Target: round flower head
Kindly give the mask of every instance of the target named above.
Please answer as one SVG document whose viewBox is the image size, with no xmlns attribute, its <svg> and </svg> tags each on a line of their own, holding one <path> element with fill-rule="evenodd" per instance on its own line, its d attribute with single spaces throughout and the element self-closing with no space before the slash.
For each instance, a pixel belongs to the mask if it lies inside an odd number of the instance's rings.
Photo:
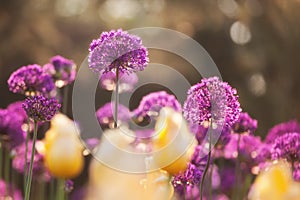
<svg viewBox="0 0 300 200">
<path fill-rule="evenodd" d="M 43 70 L 49 74 L 51 75 L 55 82 L 56 86 L 60 88 L 67 85 L 71 83 L 75 80 L 76 72 L 76 67 L 75 63 L 71 60 L 65 58 L 59 55 L 58 55 L 51 58 L 49 63 L 43 66 Z"/>
<path fill-rule="evenodd" d="M 148 62 L 148 53 L 147 49 L 143 46 L 140 38 L 134 35 L 129 34 L 121 29 L 115 30 L 108 32 L 104 32 L 101 34 L 99 39 L 93 40 L 90 46 L 89 50 L 90 52 L 88 60 L 89 62 L 89 67 L 95 72 L 100 72 L 104 69 L 104 73 L 110 71 L 114 71 L 117 69 L 122 72 L 130 73 L 132 72 L 141 71 L 147 66 Z"/>
<path fill-rule="evenodd" d="M 286 159 L 290 162 L 300 162 L 300 134 L 298 133 L 287 133 L 275 139 L 274 143 L 271 150 L 272 159 Z"/>
<path fill-rule="evenodd" d="M 43 122 L 44 121 L 50 121 L 55 114 L 57 113 L 61 106 L 55 98 L 48 98 L 41 96 L 34 96 L 32 97 L 28 97 L 23 104 L 23 107 L 27 114 L 29 118 L 31 118 L 35 121 Z"/>
<path fill-rule="evenodd" d="M 136 74 L 134 73 L 129 74 L 121 72 L 119 75 L 119 92 L 125 92 L 132 91 L 132 90 L 137 83 L 138 82 L 138 78 Z M 109 71 L 111 72 L 102 73 L 100 77 L 100 84 L 102 88 L 107 90 L 111 91 L 115 89 L 116 81 L 116 76 L 115 72 Z"/>
<path fill-rule="evenodd" d="M 113 102 L 110 102 L 101 107 L 97 110 L 96 115 L 98 120 L 101 125 L 108 125 L 113 123 L 114 121 L 114 107 Z M 131 115 L 130 116 L 130 112 L 128 108 L 121 104 L 119 104 L 118 107 L 118 120 L 125 122 L 129 120 Z"/>
<path fill-rule="evenodd" d="M 177 100 L 175 96 L 167 93 L 164 91 L 160 91 L 156 92 L 153 92 L 143 97 L 138 107 L 138 108 L 133 111 L 134 114 L 136 118 L 148 116 L 153 112 L 156 114 L 158 114 L 161 108 L 166 107 L 170 107 L 174 109 L 176 111 L 181 112 L 182 109 L 180 104 Z"/>
<path fill-rule="evenodd" d="M 296 120 L 292 120 L 287 122 L 281 123 L 275 126 L 271 129 L 269 131 L 266 137 L 265 142 L 268 143 L 273 143 L 276 138 L 283 135 L 287 133 L 291 133 L 295 132 L 300 133 L 300 125 Z"/>
<path fill-rule="evenodd" d="M 236 122 L 238 118 L 241 111 L 236 89 L 233 89 L 228 83 L 220 81 L 218 77 L 210 77 L 212 78 L 202 79 L 201 82 L 193 86 L 189 89 L 187 98 L 184 104 L 183 113 L 184 111 L 184 117 L 192 124 L 196 124 L 200 125 L 206 121 L 212 121 L 218 123 L 225 123 L 223 124 L 229 127 Z"/>
<path fill-rule="evenodd" d="M 25 133 L 22 127 L 25 122 L 26 124 L 27 118 L 27 116 L 25 112 L 22 108 L 21 106 L 21 102 L 16 102 L 11 104 L 6 108 L 8 109 L 0 109 L 0 135 L 4 137 L 4 138 L 7 143 L 7 147 L 12 148 L 24 142 L 25 140 Z"/>
<path fill-rule="evenodd" d="M 49 94 L 55 87 L 53 80 L 49 74 L 45 73 L 41 67 L 41 66 L 35 64 L 33 65 L 24 66 L 12 73 L 9 79 L 8 80 L 9 90 L 13 92 L 14 93 L 18 93 L 28 95 L 26 96 L 33 95 L 49 95 Z"/>
<path fill-rule="evenodd" d="M 224 157 L 227 159 L 237 159 L 238 154 L 239 154 L 239 158 L 241 162 L 245 162 L 250 167 L 256 164 L 255 161 L 257 157 L 259 152 L 258 149 L 263 145 L 261 141 L 260 137 L 255 136 L 246 134 L 241 135 L 237 134 L 231 134 L 229 143 L 225 146 L 224 151 Z M 240 141 L 238 144 L 238 140 L 239 136 L 240 137 Z M 236 152 L 238 148 L 240 152 Z M 239 143 L 239 148 L 237 147 Z"/>
<path fill-rule="evenodd" d="M 242 113 L 240 113 L 238 120 L 232 125 L 232 129 L 234 133 L 246 133 L 253 134 L 254 132 L 257 128 L 257 120 L 251 118 L 248 113 L 244 112 Z"/>
</svg>

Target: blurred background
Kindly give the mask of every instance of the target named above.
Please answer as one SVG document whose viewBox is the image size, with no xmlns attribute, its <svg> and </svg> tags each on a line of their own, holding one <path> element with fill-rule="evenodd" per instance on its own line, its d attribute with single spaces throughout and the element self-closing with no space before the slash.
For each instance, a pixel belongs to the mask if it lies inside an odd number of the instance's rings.
<svg viewBox="0 0 300 200">
<path fill-rule="evenodd" d="M 300 54 L 300 0 L 192 0 L 186 1 L 178 0 L 40 0 L 0 0 L 0 107 L 6 107 L 10 102 L 23 98 L 8 91 L 7 80 L 12 72 L 21 66 L 36 63 L 42 65 L 48 62 L 51 57 L 58 54 L 75 61 L 79 67 L 87 55 L 90 42 L 102 32 L 120 28 L 124 30 L 140 27 L 151 26 L 156 26 L 168 28 L 182 32 L 198 41 L 209 53 L 217 65 L 224 80 L 228 82 L 238 90 L 242 108 L 259 121 L 258 133 L 264 135 L 274 124 L 292 119 L 300 119 Z M 166 52 L 150 50 L 150 61 L 166 64 L 175 68 L 181 66 L 184 74 L 193 85 L 201 79 L 189 71 L 189 64 L 181 58 L 169 59 L 170 55 Z M 99 102 L 109 99 L 100 97 Z M 131 103 L 138 105 L 138 96 L 136 101 Z"/>
</svg>

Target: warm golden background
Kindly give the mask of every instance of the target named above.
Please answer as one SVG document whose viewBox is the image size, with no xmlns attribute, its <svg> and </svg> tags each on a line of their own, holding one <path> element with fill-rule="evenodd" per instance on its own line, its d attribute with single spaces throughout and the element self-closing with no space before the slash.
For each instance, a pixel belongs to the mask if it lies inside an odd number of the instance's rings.
<svg viewBox="0 0 300 200">
<path fill-rule="evenodd" d="M 259 133 L 264 135 L 269 128 L 279 122 L 295 118 L 300 119 L 300 28 L 300 0 L 294 0 L 189 0 L 109 0 L 103 1 L 89 0 L 0 0 L 0 107 L 6 107 L 8 103 L 23 97 L 9 93 L 6 82 L 11 72 L 23 65 L 35 63 L 42 64 L 48 62 L 49 58 L 58 54 L 74 60 L 79 67 L 88 52 L 89 44 L 93 38 L 98 37 L 101 32 L 119 28 L 128 29 L 147 26 L 158 26 L 173 29 L 185 33 L 198 41 L 209 53 L 219 68 L 224 79 L 238 89 L 243 109 L 259 120 Z M 168 59 L 167 53 L 150 51 L 150 60 L 174 66 L 182 62 Z M 197 78 L 190 78 L 191 83 L 197 83 Z M 189 65 L 183 61 L 182 65 Z"/>
</svg>

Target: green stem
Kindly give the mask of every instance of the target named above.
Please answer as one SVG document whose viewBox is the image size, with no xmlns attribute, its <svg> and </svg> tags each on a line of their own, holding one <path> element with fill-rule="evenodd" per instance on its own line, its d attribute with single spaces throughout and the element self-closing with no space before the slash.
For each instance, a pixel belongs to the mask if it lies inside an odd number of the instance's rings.
<svg viewBox="0 0 300 200">
<path fill-rule="evenodd" d="M 55 185 L 55 179 L 53 178 L 51 178 L 50 183 L 50 200 L 54 199 L 54 197 L 55 189 L 54 191 Z"/>
<path fill-rule="evenodd" d="M 57 184 L 57 195 L 56 199 L 59 200 L 64 200 L 65 196 L 65 180 L 60 178 L 59 177 Z"/>
<path fill-rule="evenodd" d="M 206 164 L 205 169 L 202 176 L 200 187 L 200 200 L 204 199 L 203 198 L 203 189 L 205 177 L 207 173 L 210 163 L 211 155 L 211 130 L 212 126 L 210 124 L 210 128 L 208 133 L 209 135 L 209 146 L 208 159 Z M 211 121 L 210 123 L 212 123 Z"/>
<path fill-rule="evenodd" d="M 118 116 L 118 111 L 119 95 L 119 70 L 117 67 L 116 72 L 116 89 L 115 91 L 116 95 L 115 100 L 114 115 L 114 127 L 117 128 L 118 124 L 117 126 Z"/>
<path fill-rule="evenodd" d="M 239 155 L 240 147 L 240 143 L 241 135 L 239 134 L 238 133 L 237 149 L 237 157 L 235 161 L 236 162 L 235 165 L 235 192 L 236 196 L 235 194 L 235 199 L 239 200 L 240 192 L 240 182 L 239 184 L 240 180 L 240 153 Z"/>
<path fill-rule="evenodd" d="M 209 177 L 210 182 L 209 183 L 209 200 L 212 200 L 212 182 L 213 168 L 215 166 L 212 165 L 210 170 Z"/>
<path fill-rule="evenodd" d="M 41 182 L 37 182 L 38 184 L 39 189 L 38 192 L 39 199 L 44 199 L 45 197 L 45 182 L 43 181 L 39 181 Z"/>
<path fill-rule="evenodd" d="M 6 183 L 6 194 L 8 197 L 10 193 L 9 191 L 10 179 L 9 181 L 10 173 L 10 154 L 8 149 L 5 155 L 4 172 L 5 170 L 4 174 L 4 178 Z"/>
<path fill-rule="evenodd" d="M 65 114 L 67 114 L 68 106 L 68 86 L 65 86 L 63 90 L 63 103 L 62 112 Z"/>
<path fill-rule="evenodd" d="M 25 156 L 24 160 L 25 158 L 24 171 L 24 193 L 26 189 L 26 182 L 28 175 L 27 177 L 28 173 L 28 168 L 27 170 L 28 166 L 27 164 L 28 158 L 28 144 L 30 133 L 30 118 L 28 118 L 27 125 L 28 125 L 26 134 L 25 147 Z"/>
<path fill-rule="evenodd" d="M 29 200 L 30 196 L 30 193 L 32 178 L 33 164 L 35 152 L 35 144 L 37 137 L 37 123 L 38 122 L 34 121 L 34 133 L 33 138 L 32 149 L 30 161 L 29 172 L 28 177 L 26 183 L 25 196 L 25 200 Z"/>
</svg>

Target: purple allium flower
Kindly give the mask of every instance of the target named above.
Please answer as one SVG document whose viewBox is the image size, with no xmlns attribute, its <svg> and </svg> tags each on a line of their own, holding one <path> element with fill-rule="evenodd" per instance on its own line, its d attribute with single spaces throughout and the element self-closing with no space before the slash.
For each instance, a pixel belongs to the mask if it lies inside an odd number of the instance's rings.
<svg viewBox="0 0 300 200">
<path fill-rule="evenodd" d="M 56 86 L 60 88 L 67 85 L 71 83 L 75 80 L 76 72 L 76 67 L 75 63 L 71 60 L 65 58 L 59 55 L 58 55 L 51 58 L 49 63 L 43 66 L 43 70 L 49 74 L 51 75 L 55 82 Z"/>
<path fill-rule="evenodd" d="M 27 123 L 27 115 L 25 111 L 22 106 L 24 102 L 22 101 L 19 101 L 12 103 L 8 105 L 7 110 L 10 113 L 16 113 L 18 116 L 18 120 L 23 121 L 25 123 Z"/>
<path fill-rule="evenodd" d="M 96 113 L 97 118 L 100 124 L 103 125 L 108 125 L 114 122 L 114 103 L 112 102 L 108 102 L 110 103 L 107 103 L 103 106 L 98 109 Z M 125 122 L 129 120 L 131 116 L 130 112 L 128 108 L 121 104 L 119 104 L 118 107 L 118 120 L 122 121 L 120 122 Z"/>
<path fill-rule="evenodd" d="M 139 118 L 141 117 L 142 118 L 151 115 L 151 112 L 155 112 L 155 114 L 158 114 L 161 108 L 166 107 L 170 107 L 174 109 L 176 111 L 181 112 L 182 109 L 180 104 L 174 95 L 168 94 L 167 92 L 163 91 L 159 91 L 157 92 L 153 92 L 143 97 L 138 107 L 133 112 L 135 117 Z"/>
<path fill-rule="evenodd" d="M 298 163 L 295 167 L 294 171 L 293 172 L 293 177 L 295 181 L 300 181 L 300 163 Z"/>
<path fill-rule="evenodd" d="M 64 188 L 67 193 L 73 192 L 72 191 L 74 188 L 74 182 L 72 180 L 68 179 L 65 181 L 65 185 Z"/>
<path fill-rule="evenodd" d="M 240 104 L 238 101 L 237 91 L 231 87 L 228 83 L 220 81 L 218 77 L 210 77 L 212 78 L 202 79 L 201 82 L 191 87 L 188 92 L 188 96 L 184 104 L 183 112 L 185 117 L 189 123 L 201 125 L 203 122 L 212 120 L 213 122 L 220 123 L 224 123 L 224 125 L 229 127 L 235 123 L 238 119 L 241 111 Z"/>
<path fill-rule="evenodd" d="M 135 73 L 131 73 L 129 74 L 121 72 L 119 75 L 119 92 L 125 92 L 132 91 L 134 87 L 137 83 L 138 82 L 138 78 L 136 74 Z M 107 72 L 100 75 L 100 84 L 102 88 L 107 90 L 111 91 L 115 89 L 116 81 L 116 76 L 115 72 L 111 71 Z"/>
<path fill-rule="evenodd" d="M 271 151 L 271 155 L 273 160 L 280 159 L 288 159 L 286 160 L 292 163 L 296 162 L 300 162 L 300 134 L 298 133 L 287 133 L 277 138 L 276 138 L 272 147 Z"/>
<path fill-rule="evenodd" d="M 44 72 L 41 66 L 35 64 L 33 65 L 23 66 L 11 74 L 10 78 L 8 80 L 9 90 L 13 92 L 14 93 L 18 93 L 28 95 L 26 96 L 33 95 L 41 95 L 39 94 L 48 95 L 53 89 L 54 91 L 55 86 L 53 80 L 50 75 Z"/>
<path fill-rule="evenodd" d="M 246 133 L 253 134 L 254 132 L 257 128 L 257 120 L 251 118 L 248 113 L 244 112 L 242 112 L 239 117 L 237 121 L 232 125 L 233 132 L 236 133 Z"/>
<path fill-rule="evenodd" d="M 27 156 L 27 162 L 25 162 L 26 143 L 23 143 L 14 149 L 14 155 L 12 163 L 12 167 L 18 172 L 22 174 L 24 174 L 24 166 L 27 165 L 27 169 L 29 169 L 30 161 L 32 150 L 32 143 L 31 139 L 28 143 Z M 36 151 L 35 152 L 33 162 L 33 170 L 34 178 L 45 181 L 49 181 L 50 179 L 50 175 L 44 164 L 43 155 L 42 155 Z M 38 144 L 38 140 L 36 144 Z"/>
<path fill-rule="evenodd" d="M 48 98 L 41 96 L 35 96 L 31 97 L 28 97 L 23 104 L 23 107 L 27 114 L 29 118 L 31 118 L 35 121 L 39 122 L 50 121 L 55 114 L 57 113 L 61 106 L 55 98 Z"/>
<path fill-rule="evenodd" d="M 203 172 L 204 171 L 202 171 L 194 165 L 190 163 L 189 162 L 188 167 L 185 171 L 178 174 L 173 178 L 172 183 L 176 192 L 181 196 L 184 195 L 185 191 L 187 186 L 194 186 L 199 184 L 201 180 Z"/>
<path fill-rule="evenodd" d="M 25 141 L 25 138 L 26 134 L 22 127 L 25 122 L 26 124 L 27 120 L 27 116 L 25 112 L 22 108 L 21 106 L 21 102 L 16 102 L 11 104 L 6 108 L 8 109 L 0 109 L 0 134 L 3 138 L 1 139 L 6 142 L 5 145 L 8 148 L 12 148 L 19 145 L 20 144 Z"/>
<path fill-rule="evenodd" d="M 179 196 L 183 196 L 188 188 L 191 187 L 195 186 L 199 184 L 201 180 L 203 172 L 204 172 L 207 161 L 207 153 L 203 152 L 204 150 L 203 146 L 198 145 L 195 149 L 191 160 L 188 164 L 188 168 L 184 171 L 174 176 L 172 183 L 176 192 Z"/>
<path fill-rule="evenodd" d="M 254 162 L 258 155 L 258 149 L 263 145 L 261 141 L 260 137 L 246 134 L 241 134 L 243 135 L 237 134 L 231 134 L 229 143 L 225 146 L 224 151 L 224 157 L 227 159 L 236 159 L 239 153 L 239 157 L 240 161 L 248 164 L 248 166 L 252 166 L 256 164 Z M 238 139 L 240 136 L 239 147 L 239 152 L 238 152 L 237 153 L 238 147 Z"/>
<path fill-rule="evenodd" d="M 8 185 L 8 187 L 6 182 L 0 179 L 0 199 L 2 200 L 11 199 L 16 200 L 20 200 L 24 199 L 22 198 L 22 194 L 20 190 L 14 189 L 16 188 L 11 185 Z M 7 196 L 7 192 L 6 189 L 8 188 L 10 192 Z"/>
<path fill-rule="evenodd" d="M 221 180 L 220 187 L 221 192 L 228 193 L 230 194 L 232 189 L 234 189 L 235 183 L 235 172 L 234 161 L 230 162 L 231 160 L 230 161 L 226 163 L 228 164 L 219 169 L 220 179 Z M 228 165 L 229 162 L 232 165 Z"/>
<path fill-rule="evenodd" d="M 93 40 L 90 46 L 89 50 L 90 52 L 88 60 L 89 62 L 89 67 L 95 72 L 100 72 L 104 69 L 104 72 L 113 71 L 117 69 L 122 72 L 131 73 L 131 72 L 142 71 L 147 65 L 149 60 L 148 57 L 148 53 L 147 49 L 143 46 L 140 38 L 134 35 L 129 34 L 125 31 L 118 29 L 117 31 L 113 30 L 109 32 L 104 32 L 101 34 L 99 39 Z"/>
<path fill-rule="evenodd" d="M 295 132 L 300 133 L 300 125 L 296 120 L 292 120 L 287 122 L 281 123 L 275 126 L 271 129 L 269 131 L 265 139 L 265 142 L 268 143 L 273 143 L 276 138 L 283 135 L 287 133 L 291 133 Z"/>
</svg>

